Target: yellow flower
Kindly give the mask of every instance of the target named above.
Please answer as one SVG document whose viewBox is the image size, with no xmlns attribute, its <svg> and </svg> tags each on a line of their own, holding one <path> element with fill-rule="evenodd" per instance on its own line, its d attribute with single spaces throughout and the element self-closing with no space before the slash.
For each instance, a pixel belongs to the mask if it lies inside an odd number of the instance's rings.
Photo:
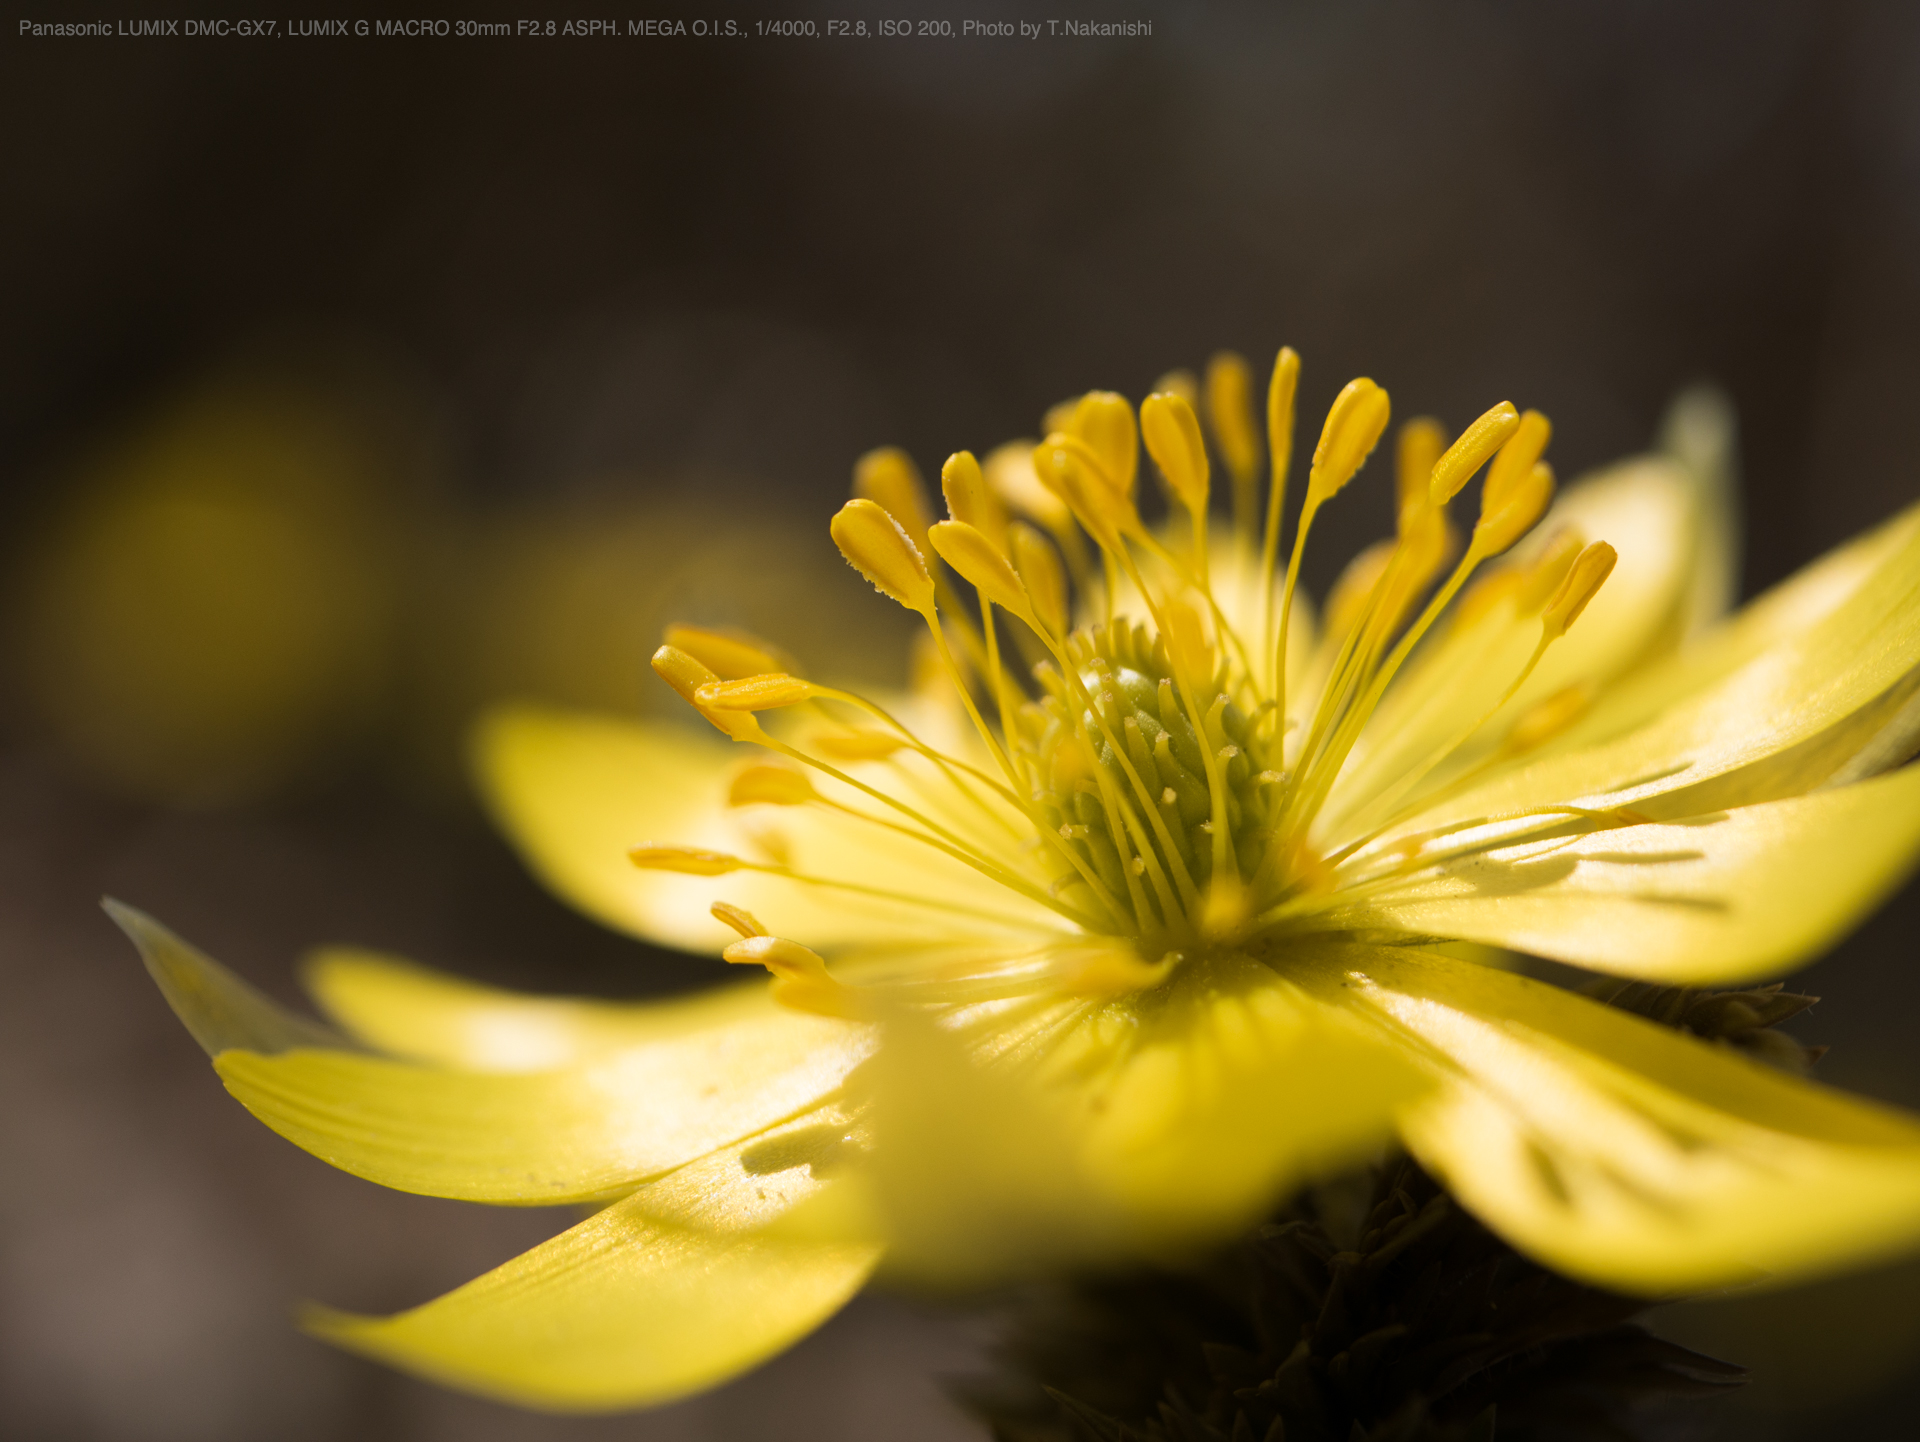
<svg viewBox="0 0 1920 1442">
<path fill-rule="evenodd" d="M 1665 448 L 1553 496 L 1545 418 L 1497 405 L 1452 443 L 1427 419 L 1399 432 L 1397 536 L 1357 558 L 1314 621 L 1297 580 L 1314 517 L 1359 471 L 1388 425 L 1387 394 L 1365 379 L 1340 392 L 1313 456 L 1291 557 L 1278 548 L 1298 360 L 1282 350 L 1267 397 L 1267 505 L 1245 364 L 1217 359 L 1200 399 L 1233 485 L 1232 534 L 1210 535 L 1210 457 L 1191 403 L 1174 385 L 1139 408 L 1100 392 L 1051 413 L 1047 440 L 946 464 L 947 521 L 933 523 L 904 456 L 869 455 L 832 536 L 879 591 L 927 619 L 929 648 L 912 695 L 889 706 L 812 682 L 752 638 L 676 627 L 654 666 L 722 735 L 525 708 L 494 715 L 479 734 L 478 765 L 497 815 L 548 884 L 588 913 L 639 937 L 766 968 L 774 981 L 653 1006 L 512 997 L 363 953 L 323 954 L 310 983 L 351 1041 L 289 1016 L 137 913 L 117 912 L 233 1093 L 270 1126 L 339 1167 L 404 1190 L 504 1204 L 607 1203 L 574 1229 L 450 1295 L 389 1319 L 314 1314 L 321 1335 L 429 1376 L 535 1405 L 588 1409 L 654 1402 L 718 1382 L 830 1316 L 880 1262 L 907 1278 L 960 1283 L 1132 1253 L 1173 1254 L 1246 1225 L 1302 1179 L 1360 1156 L 1392 1134 L 1515 1247 L 1575 1277 L 1646 1295 L 1803 1275 L 1885 1254 L 1920 1237 L 1920 1124 L 1600 1003 L 1433 946 L 1449 938 L 1666 984 L 1743 983 L 1783 971 L 1833 941 L 1905 875 L 1920 848 L 1920 768 L 1899 769 L 1920 739 L 1920 507 L 1841 549 L 1726 620 L 1733 571 L 1724 414 L 1702 397 L 1679 407 Z M 1180 520 L 1156 532 L 1134 504 L 1141 437 Z M 1484 466 L 1479 514 L 1463 541 L 1446 506 Z"/>
</svg>

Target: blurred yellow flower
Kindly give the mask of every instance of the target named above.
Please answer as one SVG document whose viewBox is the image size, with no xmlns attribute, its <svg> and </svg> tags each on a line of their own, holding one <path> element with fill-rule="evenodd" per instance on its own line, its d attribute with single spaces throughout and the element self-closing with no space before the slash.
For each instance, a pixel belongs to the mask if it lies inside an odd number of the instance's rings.
<svg viewBox="0 0 1920 1442">
<path fill-rule="evenodd" d="M 723 1380 L 830 1316 L 880 1262 L 908 1279 L 965 1283 L 1130 1254 L 1174 1254 L 1247 1225 L 1300 1181 L 1398 1136 L 1481 1219 L 1524 1252 L 1577 1278 L 1646 1295 L 1808 1274 L 1885 1254 L 1920 1238 L 1920 1124 L 1597 1002 L 1433 946 L 1449 938 L 1661 983 L 1740 983 L 1780 972 L 1830 944 L 1906 874 L 1920 849 L 1920 669 L 1920 507 L 1840 549 L 1733 616 L 1727 418 L 1710 398 L 1682 402 L 1663 452 L 1554 493 L 1544 417 L 1497 405 L 1451 443 L 1426 419 L 1399 432 L 1397 536 L 1354 561 L 1315 622 L 1296 584 L 1313 518 L 1355 475 L 1386 429 L 1388 397 L 1366 379 L 1341 391 L 1314 454 L 1290 561 L 1278 549 L 1298 359 L 1282 350 L 1267 397 L 1268 500 L 1245 364 L 1220 357 L 1197 394 L 1234 487 L 1232 534 L 1210 535 L 1210 457 L 1191 401 L 1171 387 L 1139 408 L 1098 391 L 1050 413 L 1046 440 L 946 464 L 947 520 L 933 524 L 904 456 L 869 455 L 832 533 L 846 559 L 929 627 L 914 693 L 890 706 L 810 681 L 752 637 L 675 627 L 654 666 L 716 729 L 758 753 L 673 727 L 528 708 L 497 713 L 480 732 L 477 764 L 498 816 L 546 882 L 588 913 L 641 937 L 767 968 L 774 983 L 650 1006 L 512 997 L 359 952 L 320 956 L 310 983 L 352 1042 L 281 1012 L 147 919 L 117 911 L 232 1092 L 269 1125 L 339 1167 L 404 1190 L 506 1204 L 609 1203 L 575 1228 L 446 1297 L 388 1319 L 315 1313 L 319 1333 L 417 1372 L 532 1405 L 580 1409 L 649 1404 Z M 1151 530 L 1134 504 L 1142 436 L 1180 523 Z M 1484 465 L 1479 514 L 1462 545 L 1446 506 Z M 1015 678 L 1006 647 L 1035 663 L 1031 691 Z"/>
</svg>

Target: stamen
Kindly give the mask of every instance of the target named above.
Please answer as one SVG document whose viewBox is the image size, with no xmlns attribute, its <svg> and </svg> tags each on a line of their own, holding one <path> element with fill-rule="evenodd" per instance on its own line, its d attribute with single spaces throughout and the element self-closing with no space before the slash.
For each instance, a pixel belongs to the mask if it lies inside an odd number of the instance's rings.
<svg viewBox="0 0 1920 1442">
<path fill-rule="evenodd" d="M 934 550 L 951 567 L 978 590 L 985 601 L 1000 606 L 1038 630 L 1040 626 L 1025 586 L 1005 557 L 981 531 L 964 521 L 952 520 L 937 523 L 930 528 L 929 537 Z"/>
<path fill-rule="evenodd" d="M 668 627 L 663 637 L 664 643 L 692 656 L 722 679 L 732 680 L 763 673 L 782 672 L 798 674 L 799 670 L 792 657 L 782 649 L 743 631 L 676 624 Z"/>
<path fill-rule="evenodd" d="M 724 901 L 714 901 L 709 908 L 711 916 L 734 930 L 745 940 L 770 934 L 753 914 L 740 907 Z"/>
<path fill-rule="evenodd" d="M 1362 692 L 1316 755 L 1313 737 L 1303 751 L 1302 769 L 1313 767 L 1311 785 L 1304 784 L 1289 801 L 1287 815 L 1300 817 L 1303 828 L 1320 807 L 1364 726 L 1405 661 L 1480 562 L 1507 549 L 1535 524 L 1551 499 L 1553 488 L 1551 468 L 1536 462 L 1508 497 L 1502 498 L 1498 513 L 1487 515 L 1484 487 L 1482 515 L 1460 564 L 1367 682 Z M 1488 457 L 1519 430 L 1519 416 L 1510 403 L 1503 402 L 1480 417 L 1435 465 L 1429 494 L 1435 511 L 1459 491 Z"/>
<path fill-rule="evenodd" d="M 1371 803 L 1361 815 L 1390 815 L 1382 830 L 1405 811 L 1391 809 L 1400 799 L 1413 793 L 1418 784 L 1504 709 L 1531 676 L 1551 644 L 1565 634 L 1612 571 L 1617 555 L 1612 547 L 1602 541 L 1583 549 L 1542 619 L 1542 635 L 1526 664 L 1492 707 Z M 1590 699 L 1586 686 L 1576 682 L 1523 715 L 1501 748 L 1480 765 L 1465 773 L 1437 795 L 1421 801 L 1422 808 L 1432 806 L 1483 773 L 1487 767 L 1538 746 L 1579 717 Z"/>
<path fill-rule="evenodd" d="M 779 709 L 831 693 L 826 689 L 782 671 L 750 676 L 737 680 L 708 682 L 697 688 L 694 699 L 697 705 L 724 710 L 754 712 L 771 709 Z"/>
<path fill-rule="evenodd" d="M 983 474 L 990 488 L 1007 506 L 1046 529 L 1059 547 L 1076 584 L 1083 596 L 1091 593 L 1091 566 L 1083 538 L 1065 502 L 1039 479 L 1033 457 L 1037 442 L 1013 441 L 991 451 L 983 464 Z"/>
<path fill-rule="evenodd" d="M 1563 635 L 1573 625 L 1613 570 L 1618 560 L 1616 549 L 1604 542 L 1598 542 L 1583 549 L 1573 563 L 1565 579 L 1543 614 L 1543 625 L 1552 635 Z"/>
<path fill-rule="evenodd" d="M 743 869 L 755 869 L 754 864 L 732 855 L 707 849 L 664 843 L 647 843 L 630 849 L 627 854 L 633 864 L 643 870 L 657 870 L 689 875 L 716 876 Z"/>
<path fill-rule="evenodd" d="M 1431 501 L 1438 506 L 1450 501 L 1467 483 L 1478 470 L 1509 438 L 1519 425 L 1519 415 L 1510 402 L 1502 401 L 1475 420 L 1434 465 L 1429 488 Z"/>
<path fill-rule="evenodd" d="M 1069 618 L 1066 580 L 1055 548 L 1032 527 L 1016 521 L 1009 526 L 1009 538 L 1014 568 L 1029 597 L 1036 615 L 1046 630 L 1056 637 L 1065 636 Z"/>
<path fill-rule="evenodd" d="M 888 511 L 868 498 L 848 501 L 831 521 L 831 534 L 844 558 L 883 594 L 934 622 L 934 587 L 924 559 L 897 519 Z"/>
<path fill-rule="evenodd" d="M 777 1003 L 799 1011 L 848 1020 L 868 1020 L 868 1011 L 854 991 L 831 976 L 822 957 L 793 941 L 769 935 L 755 935 L 729 945 L 721 954 L 728 963 L 764 966 L 774 977 L 770 992 Z"/>
<path fill-rule="evenodd" d="M 1106 478 L 1097 456 L 1083 440 L 1065 433 L 1053 433 L 1034 450 L 1034 467 L 1043 484 L 1054 490 L 1111 561 L 1116 562 L 1124 550 L 1122 535 L 1144 532 L 1132 502 Z M 1114 585 L 1108 584 L 1108 600 L 1110 609 Z"/>
<path fill-rule="evenodd" d="M 1471 545 L 1482 559 L 1506 551 L 1537 523 L 1551 501 L 1554 490 L 1553 471 L 1546 463 L 1538 463 L 1514 486 L 1497 511 L 1490 512 L 1483 506 L 1482 516 L 1476 524 Z M 1489 487 L 1484 495 L 1493 496 Z"/>
<path fill-rule="evenodd" d="M 751 714 L 743 711 L 721 710 L 701 704 L 696 698 L 700 687 L 719 681 L 719 677 L 693 656 L 670 645 L 662 645 L 651 658 L 651 666 L 676 692 L 714 726 L 736 741 L 763 741 L 765 736 L 757 721 Z"/>
<path fill-rule="evenodd" d="M 837 760 L 852 761 L 884 760 L 909 744 L 903 737 L 871 728 L 854 728 L 845 731 L 823 733 L 813 738 L 812 742 L 818 749 Z"/>
<path fill-rule="evenodd" d="M 696 876 L 717 876 L 743 870 L 777 876 L 805 885 L 843 891 L 894 903 L 991 920 L 1013 927 L 1026 927 L 1032 923 L 980 908 L 797 871 L 784 864 L 754 862 L 725 853 L 699 848 L 651 842 L 628 850 L 628 858 L 638 869 Z M 1086 917 L 1056 900 L 1035 895 L 1034 899 L 1083 926 L 1089 923 Z M 844 808 L 850 815 L 885 825 L 884 821 Z M 980 867 L 992 880 L 1004 879 Z M 912 836 L 905 828 L 892 827 Z"/>
<path fill-rule="evenodd" d="M 1092 391 L 1082 397 L 1075 408 L 1068 431 L 1086 443 L 1098 460 L 1098 465 L 1108 482 L 1125 497 L 1132 498 L 1135 494 L 1137 477 L 1139 438 L 1135 425 L 1133 408 L 1124 396 L 1108 391 Z"/>
<path fill-rule="evenodd" d="M 1195 568 L 1204 581 L 1208 566 L 1207 517 L 1210 479 L 1208 461 L 1197 418 L 1187 402 L 1170 393 L 1155 393 L 1142 402 L 1140 417 L 1141 431 L 1147 447 L 1175 497 L 1188 511 L 1192 519 Z"/>
<path fill-rule="evenodd" d="M 883 447 L 867 452 L 856 461 L 854 469 L 854 493 L 856 497 L 876 503 L 894 519 L 916 546 L 924 548 L 930 516 L 919 471 L 909 456 L 897 447 Z"/>
<path fill-rule="evenodd" d="M 1004 552 L 1007 542 L 1008 519 L 1000 502 L 988 485 L 978 463 L 970 452 L 960 451 L 951 456 L 942 468 L 942 491 L 950 517 L 979 529 L 996 548 Z"/>
<path fill-rule="evenodd" d="M 1330 410 L 1310 467 L 1308 504 L 1324 503 L 1345 487 L 1374 449 L 1390 417 L 1389 394 L 1365 377 L 1350 382 L 1342 389 Z"/>
<path fill-rule="evenodd" d="M 1205 375 L 1205 402 L 1207 421 L 1232 481 L 1234 531 L 1250 548 L 1255 518 L 1255 488 L 1259 454 L 1259 441 L 1254 422 L 1251 393 L 1252 379 L 1246 360 L 1235 352 L 1222 351 L 1210 359 Z"/>
<path fill-rule="evenodd" d="M 1261 604 L 1261 645 L 1263 657 L 1272 653 L 1275 644 L 1273 606 L 1280 528 L 1288 481 L 1294 426 L 1294 409 L 1300 366 L 1299 356 L 1288 346 L 1279 350 L 1271 376 L 1267 399 L 1267 427 L 1270 464 L 1269 496 L 1262 541 L 1259 581 Z M 1270 678 L 1280 728 L 1285 729 L 1284 685 L 1285 654 L 1282 648 L 1275 676 Z"/>
<path fill-rule="evenodd" d="M 1311 464 L 1308 490 L 1298 525 L 1283 592 L 1279 633 L 1273 668 L 1277 723 L 1283 730 L 1287 720 L 1285 667 L 1291 610 L 1306 540 L 1318 509 L 1348 483 L 1373 450 L 1390 417 L 1389 395 L 1368 378 L 1357 378 L 1342 389 L 1330 410 Z"/>
<path fill-rule="evenodd" d="M 1551 435 L 1551 424 L 1541 412 L 1530 409 L 1522 414 L 1510 439 L 1503 445 L 1490 466 L 1483 489 L 1483 512 L 1496 513 L 1504 505 L 1544 452 Z"/>
</svg>

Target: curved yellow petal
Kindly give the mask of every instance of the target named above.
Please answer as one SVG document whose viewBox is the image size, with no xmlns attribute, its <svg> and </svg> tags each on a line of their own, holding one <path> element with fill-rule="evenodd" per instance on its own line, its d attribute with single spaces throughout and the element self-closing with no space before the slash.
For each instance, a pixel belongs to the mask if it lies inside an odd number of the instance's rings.
<svg viewBox="0 0 1920 1442">
<path fill-rule="evenodd" d="M 783 1350 L 836 1312 L 862 1285 L 880 1254 L 872 1245 L 826 1242 L 765 1231 L 765 1225 L 814 1190 L 840 1124 L 810 1116 L 788 1128 L 691 1164 L 631 1194 L 554 1239 L 435 1301 L 388 1318 L 364 1317 L 315 1308 L 306 1318 L 309 1330 L 337 1344 L 433 1380 L 525 1406 L 564 1412 L 591 1412 L 656 1405 L 716 1385 Z"/>
<path fill-rule="evenodd" d="M 133 942 L 150 974 L 181 1021 L 210 1057 L 235 1047 L 274 1054 L 300 1047 L 347 1047 L 346 1040 L 319 1023 L 290 1012 L 137 909 L 109 898 L 102 905 Z"/>
<path fill-rule="evenodd" d="M 1459 862 L 1371 904 L 1351 917 L 1356 924 L 1483 942 L 1643 979 L 1705 985 L 1754 980 L 1799 966 L 1839 940 L 1908 876 L 1920 860 L 1920 766 L 1873 780 L 1670 824 L 1634 825 L 1563 840 L 1524 844 Z"/>
<path fill-rule="evenodd" d="M 1680 699 L 1642 726 L 1601 744 L 1547 757 L 1437 805 L 1417 820 L 1420 827 L 1566 802 L 1595 807 L 1645 807 L 1656 798 L 1720 780 L 1841 727 L 1912 679 L 1920 665 L 1920 526 L 1905 531 L 1876 568 L 1839 604 L 1811 626 L 1791 632 L 1712 684 Z M 1771 798 L 1764 767 L 1755 773 L 1758 790 L 1744 793 L 1731 779 L 1720 786 L 1715 804 Z"/>
<path fill-rule="evenodd" d="M 724 899 L 751 910 L 776 932 L 822 950 L 857 941 L 912 939 L 936 917 L 948 931 L 970 911 L 972 928 L 989 931 L 1001 917 L 1013 928 L 1052 925 L 1053 916 L 949 857 L 893 833 L 813 807 L 728 807 L 727 792 L 732 766 L 763 753 L 677 727 L 530 707 L 508 707 L 488 714 L 475 736 L 475 771 L 496 819 L 540 878 L 567 901 L 611 927 L 669 946 L 716 953 L 738 937 L 708 914 L 711 902 Z M 645 842 L 671 842 L 789 866 L 798 872 L 928 899 L 950 909 L 936 910 L 746 870 L 713 877 L 640 870 L 628 860 L 627 851 Z M 880 804 L 858 798 L 867 811 L 885 812 Z"/>
<path fill-rule="evenodd" d="M 351 1035 L 390 1055 L 474 1070 L 519 1072 L 557 1069 L 625 1048 L 665 1040 L 764 1015 L 767 1003 L 765 980 L 663 1001 L 617 1003 L 578 998 L 525 995 L 477 984 L 400 959 L 354 948 L 328 948 L 313 955 L 306 964 L 305 983 L 323 1010 Z"/>
<path fill-rule="evenodd" d="M 1377 1018 L 1421 1047 L 1446 1083 L 1407 1112 L 1401 1126 L 1408 1145 L 1468 1208 L 1515 1246 L 1564 1273 L 1600 1285 L 1643 1294 L 1692 1291 L 1766 1279 L 1783 1281 L 1866 1262 L 1920 1245 L 1920 1122 L 1781 1073 L 1740 1055 L 1539 982 L 1412 950 L 1355 947 L 1338 976 L 1321 978 L 1322 992 Z"/>
<path fill-rule="evenodd" d="M 950 1019 L 945 1029 L 911 1018 L 895 1018 L 861 1080 L 873 1097 L 870 1176 L 890 1246 L 889 1267 L 925 1280 L 976 1282 L 1008 1275 L 1034 1263 L 1093 1262 L 1124 1252 L 1165 1253 L 1227 1235 L 1258 1217 L 1290 1189 L 1375 1147 L 1423 1080 L 1401 1053 L 1249 957 L 1228 956 L 1190 962 L 1157 992 L 1107 1004 L 1050 999 Z"/>
<path fill-rule="evenodd" d="M 524 1073 L 462 1071 L 336 1051 L 297 1050 L 271 1056 L 235 1050 L 219 1053 L 214 1064 L 230 1091 L 268 1126 L 335 1166 L 400 1190 L 498 1204 L 529 1205 L 606 1200 L 707 1152 L 791 1117 L 833 1093 L 870 1045 L 865 1028 L 786 1010 L 764 1000 L 758 1015 L 731 1017 L 725 1024 L 624 1049 L 564 1070 Z"/>
</svg>

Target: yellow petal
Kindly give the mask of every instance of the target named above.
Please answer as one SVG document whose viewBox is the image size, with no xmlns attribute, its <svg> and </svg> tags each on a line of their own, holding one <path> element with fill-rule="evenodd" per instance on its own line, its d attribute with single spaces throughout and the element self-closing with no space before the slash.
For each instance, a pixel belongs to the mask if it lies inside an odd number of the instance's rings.
<svg viewBox="0 0 1920 1442">
<path fill-rule="evenodd" d="M 637 1026 L 625 1045 L 564 1069 L 520 1073 L 463 1071 L 366 1055 L 321 1026 L 286 1012 L 147 917 L 115 904 L 112 912 L 134 939 L 176 1011 L 209 1053 L 230 1091 L 269 1126 L 334 1165 L 397 1189 L 495 1203 L 527 1205 L 608 1199 L 713 1150 L 788 1119 L 834 1093 L 872 1044 L 865 1028 L 776 1007 L 764 991 L 735 991 L 662 1007 L 656 1027 Z M 417 994 L 386 1016 L 377 1015 L 387 994 L 374 990 L 373 1026 L 448 1052 L 466 1045 L 458 1020 L 436 1028 Z M 525 1042 L 519 1019 L 505 1031 L 512 1045 Z"/>
<path fill-rule="evenodd" d="M 889 1268 L 934 1280 L 979 1282 L 1040 1262 L 1099 1261 L 1120 1252 L 1164 1252 L 1219 1238 L 1249 1224 L 1300 1182 L 1355 1159 L 1382 1140 L 1394 1114 L 1424 1083 L 1402 1054 L 1251 958 L 1230 956 L 1186 963 L 1161 990 L 1106 1004 L 1048 1000 L 952 1019 L 946 1031 L 912 1020 L 894 1020 L 861 1081 L 874 1096 L 872 1177 L 891 1248 Z"/>
<path fill-rule="evenodd" d="M 990 929 L 996 916 L 1021 926 L 1055 924 L 1051 914 L 930 848 L 852 819 L 810 807 L 728 807 L 730 769 L 759 753 L 666 724 L 630 722 L 534 707 L 511 707 L 487 716 L 475 736 L 475 770 L 497 820 L 539 877 L 560 896 L 606 925 L 665 945 L 716 954 L 737 937 L 707 910 L 715 899 L 745 906 L 775 930 L 824 949 L 859 940 L 914 938 L 938 915 L 950 930 L 955 915 L 753 871 L 708 878 L 638 869 L 626 857 L 629 850 L 648 841 L 700 847 L 946 904 L 973 913 L 975 930 Z M 815 775 L 823 790 L 852 793 Z M 856 796 L 863 809 L 879 811 L 879 804 Z"/>
<path fill-rule="evenodd" d="M 1920 767 L 1909 767 L 1882 778 L 1676 823 L 1627 826 L 1567 840 L 1530 843 L 1460 862 L 1385 898 L 1350 918 L 1356 924 L 1479 941 L 1634 977 L 1698 985 L 1747 981 L 1789 970 L 1835 943 L 1898 886 L 1920 860 Z"/>
<path fill-rule="evenodd" d="M 1239 1228 L 1300 1183 L 1356 1160 L 1380 1141 L 1391 1112 L 1419 1091 L 1422 1082 L 1402 1056 L 1263 965 L 1248 959 L 1220 958 L 1196 964 L 1158 1008 L 1144 1003 L 1132 1035 L 1103 1037 L 1090 1027 L 1083 1056 L 1062 1055 L 1055 1066 L 1070 1067 L 1088 1171 L 1151 1234 L 1221 1234 Z"/>
<path fill-rule="evenodd" d="M 263 1053 L 276 1053 L 299 1048 L 350 1046 L 345 1039 L 318 1023 L 290 1012 L 138 910 L 108 898 L 103 907 L 136 945 L 148 970 L 179 1019 L 211 1057 L 231 1048 L 242 1048 Z"/>
<path fill-rule="evenodd" d="M 338 1051 L 296 1050 L 272 1056 L 236 1050 L 219 1053 L 214 1064 L 231 1092 L 267 1125 L 333 1165 L 399 1190 L 500 1204 L 535 1205 L 608 1199 L 714 1149 L 791 1117 L 833 1093 L 869 1045 L 862 1028 L 777 1007 L 765 1000 L 758 1014 L 617 1051 L 564 1070 L 522 1073 L 460 1071 Z"/>
<path fill-rule="evenodd" d="M 1763 1279 L 1783 1281 L 1884 1257 L 1920 1244 L 1920 1124 L 1905 1116 L 1780 1073 L 1722 1048 L 1532 980 L 1413 950 L 1353 948 L 1339 981 L 1321 981 L 1325 993 L 1375 1016 L 1418 1043 L 1447 1083 L 1407 1112 L 1402 1131 L 1413 1152 L 1467 1207 L 1514 1245 L 1555 1269 L 1596 1284 L 1644 1294 L 1697 1290 Z"/>
<path fill-rule="evenodd" d="M 871 1245 L 823 1242 L 767 1232 L 764 1225 L 816 1188 L 842 1126 L 811 1116 L 790 1127 L 692 1164 L 633 1193 L 554 1239 L 435 1301 L 389 1318 L 362 1317 L 315 1308 L 306 1319 L 310 1330 L 345 1347 L 434 1380 L 525 1406 L 584 1413 L 654 1405 L 716 1385 L 783 1350 L 836 1312 L 864 1282 L 879 1254 Z"/>
<path fill-rule="evenodd" d="M 514 1072 L 550 1070 L 615 1051 L 763 1016 L 767 1005 L 765 982 L 725 988 L 668 1001 L 620 1003 L 577 998 L 524 995 L 477 984 L 396 958 L 353 948 L 328 948 L 308 959 L 304 981 L 322 1009 L 349 1033 L 377 1049 L 396 1056 L 474 1070 Z"/>
</svg>

